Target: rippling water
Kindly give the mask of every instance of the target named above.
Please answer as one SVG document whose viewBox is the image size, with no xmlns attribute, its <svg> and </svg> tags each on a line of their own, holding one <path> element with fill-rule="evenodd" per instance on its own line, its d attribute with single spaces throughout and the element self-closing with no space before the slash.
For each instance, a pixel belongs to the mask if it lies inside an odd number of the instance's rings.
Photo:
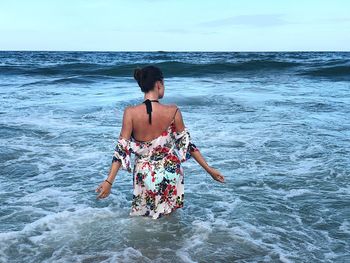
<svg viewBox="0 0 350 263">
<path fill-rule="evenodd" d="M 279 53 L 113 52 L 0 52 L 0 203 L 0 262 L 170 262 L 314 262 L 350 262 L 350 188 L 349 184 L 350 122 L 350 53 L 329 53 L 303 52 Z M 132 177 L 122 170 L 118 174 L 111 194 L 107 199 L 96 200 L 95 188 L 107 175 L 117 137 L 120 131 L 123 109 L 128 105 L 137 104 L 143 101 L 143 95 L 132 77 L 132 69 L 150 63 L 157 65 L 163 70 L 165 77 L 165 96 L 162 103 L 176 103 L 182 111 L 185 123 L 191 133 L 193 141 L 211 165 L 220 170 L 226 176 L 226 185 L 216 182 L 192 160 L 185 163 L 185 197 L 184 208 L 177 210 L 172 216 L 157 220 L 128 216 L 132 198 Z"/>
</svg>

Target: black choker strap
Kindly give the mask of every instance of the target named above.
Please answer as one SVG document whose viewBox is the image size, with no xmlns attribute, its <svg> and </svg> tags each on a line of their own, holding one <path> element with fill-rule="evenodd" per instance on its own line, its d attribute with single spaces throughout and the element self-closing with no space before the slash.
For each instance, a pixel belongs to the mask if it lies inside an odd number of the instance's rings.
<svg viewBox="0 0 350 263">
<path fill-rule="evenodd" d="M 146 104 L 146 108 L 147 112 L 149 115 L 149 122 L 151 125 L 151 117 L 152 107 L 152 103 L 150 102 L 160 102 L 157 100 L 153 100 L 147 99 L 144 101 L 142 102 Z"/>
</svg>

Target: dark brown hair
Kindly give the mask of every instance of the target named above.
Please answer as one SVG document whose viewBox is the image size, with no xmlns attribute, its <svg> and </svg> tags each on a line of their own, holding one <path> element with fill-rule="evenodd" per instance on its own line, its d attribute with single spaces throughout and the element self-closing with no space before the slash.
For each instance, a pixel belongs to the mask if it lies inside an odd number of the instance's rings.
<svg viewBox="0 0 350 263">
<path fill-rule="evenodd" d="M 137 82 L 142 91 L 146 93 L 151 90 L 153 90 L 156 81 L 161 80 L 159 81 L 163 81 L 163 74 L 161 70 L 157 67 L 152 65 L 141 68 L 136 68 L 134 71 L 134 78 Z"/>
</svg>

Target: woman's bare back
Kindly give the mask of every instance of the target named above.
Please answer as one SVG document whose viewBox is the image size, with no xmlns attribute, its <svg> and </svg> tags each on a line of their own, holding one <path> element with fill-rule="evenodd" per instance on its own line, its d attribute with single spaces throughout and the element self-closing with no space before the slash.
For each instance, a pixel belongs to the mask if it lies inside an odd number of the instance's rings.
<svg viewBox="0 0 350 263">
<path fill-rule="evenodd" d="M 169 126 L 179 110 L 175 104 L 167 105 L 156 102 L 152 102 L 152 111 L 151 116 L 152 120 L 152 124 L 149 123 L 149 115 L 147 114 L 146 105 L 143 103 L 132 107 L 132 122 L 133 130 L 132 135 L 135 140 L 144 142 L 152 140 L 156 138 L 162 134 Z"/>
</svg>

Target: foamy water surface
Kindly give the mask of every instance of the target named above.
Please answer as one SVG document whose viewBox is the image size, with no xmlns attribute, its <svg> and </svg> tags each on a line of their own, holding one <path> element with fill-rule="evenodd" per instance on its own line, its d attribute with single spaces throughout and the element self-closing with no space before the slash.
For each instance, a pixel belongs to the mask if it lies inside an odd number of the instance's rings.
<svg viewBox="0 0 350 263">
<path fill-rule="evenodd" d="M 264 262 L 350 262 L 350 188 L 349 184 L 350 114 L 350 53 L 160 53 L 26 52 L 0 52 L 0 203 L 0 262 Z M 211 165 L 221 171 L 226 179 L 225 185 L 215 181 L 192 159 L 185 163 L 185 207 L 177 210 L 172 216 L 154 220 L 142 217 L 130 217 L 132 194 L 132 176 L 123 170 L 118 173 L 111 195 L 107 199 L 96 200 L 95 189 L 107 176 L 115 144 L 120 131 L 123 110 L 126 106 L 141 103 L 144 96 L 132 77 L 132 68 L 152 63 L 165 70 L 165 96 L 161 103 L 176 103 L 181 110 L 193 141 Z"/>
</svg>

